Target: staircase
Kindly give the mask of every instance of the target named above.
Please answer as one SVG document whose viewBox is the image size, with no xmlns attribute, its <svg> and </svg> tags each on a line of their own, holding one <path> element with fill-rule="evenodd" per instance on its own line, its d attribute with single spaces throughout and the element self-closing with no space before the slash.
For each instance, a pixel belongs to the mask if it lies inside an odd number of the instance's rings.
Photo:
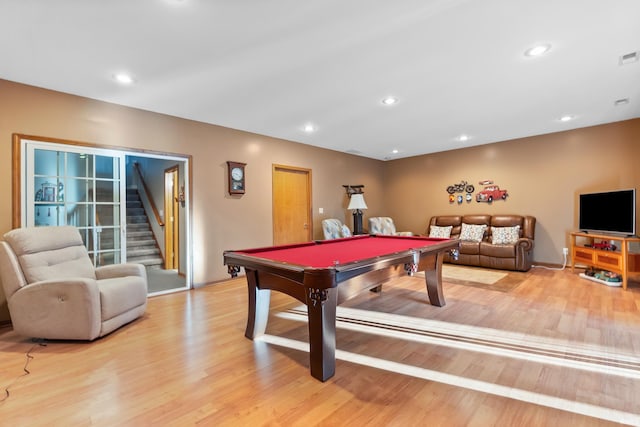
<svg viewBox="0 0 640 427">
<path fill-rule="evenodd" d="M 138 193 L 137 189 L 127 189 L 126 194 L 127 252 L 127 262 L 138 263 L 145 265 L 147 269 L 161 269 L 163 266 L 163 260 L 156 241 L 149 225 L 148 219 Z"/>
</svg>

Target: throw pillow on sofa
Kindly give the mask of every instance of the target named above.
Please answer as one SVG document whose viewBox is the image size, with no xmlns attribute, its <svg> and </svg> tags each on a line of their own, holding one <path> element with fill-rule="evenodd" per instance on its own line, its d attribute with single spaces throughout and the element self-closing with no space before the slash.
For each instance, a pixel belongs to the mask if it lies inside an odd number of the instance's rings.
<svg viewBox="0 0 640 427">
<path fill-rule="evenodd" d="M 429 236 L 431 238 L 450 238 L 451 233 L 452 229 L 452 226 L 439 226 L 433 225 L 430 227 Z"/>
<path fill-rule="evenodd" d="M 510 227 L 492 227 L 492 244 L 512 244 L 517 242 L 520 236 L 519 235 L 520 225 Z"/>
<path fill-rule="evenodd" d="M 461 231 L 460 236 L 460 240 L 464 241 L 481 242 L 487 227 L 485 224 L 479 225 L 462 223 Z"/>
</svg>

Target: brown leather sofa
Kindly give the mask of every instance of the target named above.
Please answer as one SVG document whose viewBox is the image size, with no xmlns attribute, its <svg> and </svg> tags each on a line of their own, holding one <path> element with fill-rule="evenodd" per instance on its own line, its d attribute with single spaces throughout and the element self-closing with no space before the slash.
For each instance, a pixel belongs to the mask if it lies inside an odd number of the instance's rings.
<svg viewBox="0 0 640 427">
<path fill-rule="evenodd" d="M 446 230 L 451 227 L 450 238 L 460 239 L 464 223 L 466 229 L 463 238 L 460 242 L 458 260 L 448 254 L 444 261 L 456 264 L 520 271 L 527 271 L 531 268 L 533 253 L 536 218 L 531 216 L 509 215 L 448 215 L 431 217 L 427 234 L 439 230 L 432 227 L 446 227 L 441 230 Z M 468 240 L 470 225 L 477 229 L 479 241 Z M 505 234 L 510 234 L 511 238 L 504 239 Z M 482 234 L 482 225 L 487 226 Z"/>
</svg>

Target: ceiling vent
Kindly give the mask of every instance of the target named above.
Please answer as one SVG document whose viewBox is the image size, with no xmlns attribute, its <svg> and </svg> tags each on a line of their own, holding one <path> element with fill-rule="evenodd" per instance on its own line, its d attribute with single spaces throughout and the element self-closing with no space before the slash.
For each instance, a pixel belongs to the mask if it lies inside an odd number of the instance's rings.
<svg viewBox="0 0 640 427">
<path fill-rule="evenodd" d="M 639 52 L 632 52 L 621 56 L 619 60 L 619 65 L 626 65 L 632 63 L 637 62 L 639 58 Z"/>
</svg>

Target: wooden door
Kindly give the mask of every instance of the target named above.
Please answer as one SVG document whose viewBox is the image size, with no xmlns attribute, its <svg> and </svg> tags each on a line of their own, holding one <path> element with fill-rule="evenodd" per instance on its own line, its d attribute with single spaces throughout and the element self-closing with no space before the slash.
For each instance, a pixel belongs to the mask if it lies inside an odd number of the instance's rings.
<svg viewBox="0 0 640 427">
<path fill-rule="evenodd" d="M 165 170 L 165 195 L 164 199 L 165 219 L 165 269 L 179 269 L 179 229 L 178 188 L 178 165 Z"/>
<path fill-rule="evenodd" d="M 311 170 L 279 165 L 273 165 L 272 177 L 273 183 L 273 225 L 274 245 L 312 241 L 311 202 Z"/>
</svg>

